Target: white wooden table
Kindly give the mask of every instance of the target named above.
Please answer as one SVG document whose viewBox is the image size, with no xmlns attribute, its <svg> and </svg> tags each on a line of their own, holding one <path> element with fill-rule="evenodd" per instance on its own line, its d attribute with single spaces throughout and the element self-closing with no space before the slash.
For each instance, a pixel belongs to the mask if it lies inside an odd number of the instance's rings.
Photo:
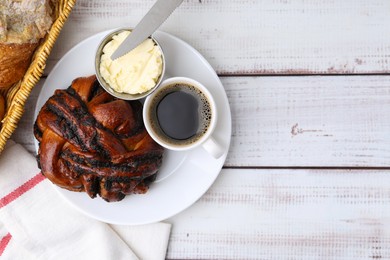
<svg viewBox="0 0 390 260">
<path fill-rule="evenodd" d="M 200 51 L 219 74 L 228 96 L 232 112 L 233 129 L 231 147 L 223 170 L 211 189 L 195 204 L 180 214 L 168 220 L 173 226 L 167 258 L 175 259 L 390 259 L 390 0 L 346 0 L 340 1 L 306 0 L 186 0 L 160 29 L 183 39 Z M 134 26 L 153 4 L 154 0 L 79 0 L 57 43 L 48 63 L 46 74 L 67 51 L 78 42 L 100 31 L 126 25 Z M 12 138 L 33 152 L 32 134 L 33 112 L 38 93 L 43 83 L 44 77 L 30 97 L 25 114 Z"/>
</svg>

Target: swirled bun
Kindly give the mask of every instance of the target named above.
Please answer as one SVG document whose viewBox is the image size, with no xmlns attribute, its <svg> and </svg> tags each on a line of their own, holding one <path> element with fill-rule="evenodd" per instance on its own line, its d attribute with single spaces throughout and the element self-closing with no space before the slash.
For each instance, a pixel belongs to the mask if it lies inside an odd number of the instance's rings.
<svg viewBox="0 0 390 260">
<path fill-rule="evenodd" d="M 142 118 L 142 104 L 138 101 L 130 101 L 118 100 L 103 90 L 94 76 L 82 78 L 77 78 L 67 90 L 56 90 L 54 95 L 47 101 L 40 111 L 36 120 L 34 128 L 34 135 L 40 143 L 38 158 L 39 164 L 43 174 L 55 184 L 63 188 L 74 191 L 86 191 L 92 198 L 98 195 L 107 201 L 119 201 L 129 194 L 146 192 L 150 183 L 155 179 L 157 172 L 162 164 L 163 148 L 151 138 L 145 129 Z"/>
</svg>

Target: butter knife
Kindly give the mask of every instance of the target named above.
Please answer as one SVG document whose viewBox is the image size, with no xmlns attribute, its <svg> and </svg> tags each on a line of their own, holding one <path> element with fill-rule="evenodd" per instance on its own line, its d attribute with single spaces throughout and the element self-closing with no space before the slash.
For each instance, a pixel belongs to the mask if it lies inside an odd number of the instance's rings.
<svg viewBox="0 0 390 260">
<path fill-rule="evenodd" d="M 184 0 L 157 0 L 157 1 L 148 12 L 141 20 L 132 31 L 132 33 L 124 40 L 116 51 L 112 54 L 111 59 L 113 60 L 118 58 L 126 54 L 132 50 L 140 44 L 147 38 L 153 34 L 160 26 L 170 15 Z"/>
</svg>

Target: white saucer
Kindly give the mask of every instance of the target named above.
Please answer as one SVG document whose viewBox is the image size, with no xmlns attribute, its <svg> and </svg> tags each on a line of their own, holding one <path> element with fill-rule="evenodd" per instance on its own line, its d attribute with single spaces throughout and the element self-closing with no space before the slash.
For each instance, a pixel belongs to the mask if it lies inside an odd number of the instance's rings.
<svg viewBox="0 0 390 260">
<path fill-rule="evenodd" d="M 190 77 L 200 82 L 208 88 L 215 99 L 218 111 L 218 121 L 216 129 L 213 135 L 218 142 L 224 147 L 225 153 L 221 158 L 215 159 L 201 147 L 195 149 L 188 152 L 180 152 L 166 151 L 162 167 L 159 172 L 157 180 L 151 185 L 149 191 L 145 194 L 128 196 L 120 202 L 107 203 L 99 197 L 92 200 L 86 193 L 71 192 L 55 186 L 59 193 L 71 204 L 86 215 L 107 223 L 127 225 L 134 225 L 150 223 L 160 221 L 170 217 L 184 210 L 198 200 L 209 188 L 217 177 L 225 161 L 230 144 L 231 134 L 231 115 L 228 100 L 223 86 L 215 72 L 202 55 L 185 42 L 169 34 L 158 31 L 154 35 L 164 49 L 166 60 L 166 77 L 179 76 Z M 57 64 L 47 78 L 38 98 L 35 113 L 35 119 L 40 109 L 55 90 L 67 88 L 75 78 L 94 74 L 94 57 L 98 44 L 110 31 L 106 31 L 95 35 L 83 41 L 70 50 Z M 39 143 L 35 142 L 37 151 Z"/>
</svg>

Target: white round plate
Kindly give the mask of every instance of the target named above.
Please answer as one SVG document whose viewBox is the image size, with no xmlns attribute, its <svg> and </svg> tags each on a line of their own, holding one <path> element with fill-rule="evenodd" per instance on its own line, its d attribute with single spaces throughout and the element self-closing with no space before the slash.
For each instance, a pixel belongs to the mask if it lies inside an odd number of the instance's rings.
<svg viewBox="0 0 390 260">
<path fill-rule="evenodd" d="M 154 34 L 164 50 L 166 59 L 166 77 L 181 76 L 192 78 L 200 82 L 208 88 L 214 97 L 217 105 L 218 113 L 218 122 L 213 136 L 224 147 L 225 153 L 221 158 L 215 159 L 201 147 L 185 152 L 166 151 L 164 155 L 163 164 L 158 174 L 157 180 L 151 184 L 150 188 L 146 194 L 126 196 L 122 201 L 109 203 L 99 197 L 92 199 L 85 193 L 72 192 L 55 186 L 59 193 L 71 204 L 79 210 L 89 216 L 104 222 L 115 224 L 132 225 L 151 223 L 166 219 L 184 210 L 198 200 L 209 188 L 217 177 L 225 161 L 230 144 L 231 134 L 231 115 L 228 100 L 223 86 L 214 70 L 201 54 L 185 42 L 169 34 L 159 31 Z M 94 60 L 95 52 L 99 43 L 110 31 L 106 31 L 95 35 L 83 41 L 70 50 L 57 64 L 46 79 L 38 98 L 35 113 L 35 117 L 48 98 L 54 94 L 55 89 L 66 89 L 76 77 L 94 75 Z M 38 143 L 34 142 L 37 150 L 38 150 Z"/>
</svg>

